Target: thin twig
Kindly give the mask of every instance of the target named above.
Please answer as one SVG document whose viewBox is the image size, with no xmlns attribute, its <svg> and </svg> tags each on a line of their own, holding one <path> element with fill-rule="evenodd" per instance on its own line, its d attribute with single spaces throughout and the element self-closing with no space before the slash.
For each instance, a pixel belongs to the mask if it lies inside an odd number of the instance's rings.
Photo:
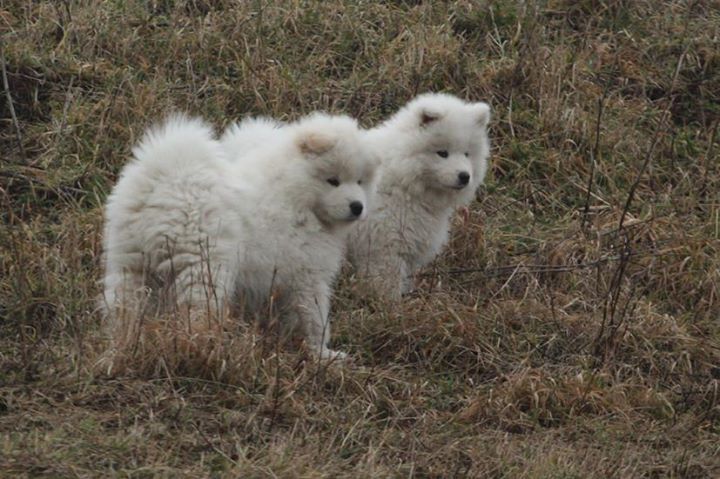
<svg viewBox="0 0 720 479">
<path fill-rule="evenodd" d="M 521 262 L 512 272 L 508 278 L 500 288 L 495 292 L 492 295 L 489 299 L 491 301 L 501 292 L 507 287 L 518 272 L 523 265 Z"/>
<path fill-rule="evenodd" d="M 595 141 L 591 154 L 591 161 L 590 170 L 587 187 L 587 191 L 583 216 L 583 224 L 586 226 L 590 208 L 590 200 L 592 193 L 592 188 L 594 181 L 597 160 L 599 153 L 600 135 L 602 115 L 604 106 L 604 102 L 606 98 L 608 89 L 607 84 L 602 96 L 598 100 L 598 108 L 596 120 Z"/>
<path fill-rule="evenodd" d="M 69 110 L 70 103 L 72 99 L 72 90 L 74 79 L 74 75 L 70 80 L 68 87 L 64 104 L 63 109 L 61 121 L 58 132 L 58 136 L 62 137 L 66 126 L 68 110 Z"/>
<path fill-rule="evenodd" d="M 615 325 L 616 312 L 622 286 L 622 282 L 629 263 L 630 256 L 634 254 L 631 250 L 630 241 L 627 235 L 623 235 L 623 246 L 621 254 L 619 256 L 619 263 L 613 274 L 610 285 L 604 299 L 602 321 L 595 340 L 595 353 L 599 355 L 603 346 L 612 339 L 612 335 L 606 337 L 605 334 L 606 326 L 612 330 L 616 330 Z M 605 336 L 605 342 L 600 342 Z"/>
<path fill-rule="evenodd" d="M 651 146 L 648 150 L 640 170 L 637 175 L 635 180 L 630 189 L 619 222 L 618 230 L 622 230 L 624 221 L 634 197 L 635 193 L 650 162 L 654 151 L 661 138 L 661 134 L 665 129 L 665 124 L 670 115 L 670 110 L 674 102 L 675 97 L 671 95 L 668 103 L 661 117 L 659 126 L 656 130 Z M 669 90 L 671 94 L 675 89 L 676 84 L 683 61 L 691 45 L 688 43 L 679 57 Z"/>
<path fill-rule="evenodd" d="M 654 152 L 662 137 L 661 133 L 666 131 L 666 125 L 671 115 L 670 111 L 674 103 L 675 98 L 674 93 L 683 61 L 690 47 L 690 42 L 686 41 L 686 45 L 679 57 L 673 74 L 668 93 L 669 99 L 660 119 L 649 148 L 639 171 L 629 190 L 628 195 L 619 220 L 618 229 L 618 235 L 623 241 L 619 262 L 613 274 L 610 285 L 606 293 L 603 305 L 603 318 L 595 340 L 595 354 L 599 356 L 602 352 L 605 361 L 615 344 L 616 334 L 625 320 L 626 308 L 618 319 L 617 311 L 624 279 L 630 258 L 634 254 L 629 233 L 625 231 L 624 221 L 634 198 L 636 191 L 648 167 Z M 631 301 L 636 288 L 632 287 L 626 305 Z M 685 30 L 687 36 L 688 24 L 686 21 Z M 610 329 L 606 336 L 606 327 Z"/>
<path fill-rule="evenodd" d="M 12 97 L 10 91 L 6 68 L 6 62 L 4 52 L 4 50 L 0 50 L 0 66 L 1 68 L 3 85 L 6 95 L 8 106 L 15 129 L 19 148 L 24 159 L 27 160 L 27 156 L 23 144 L 23 140 L 19 124 L 14 107 Z"/>
<path fill-rule="evenodd" d="M 615 255 L 606 257 L 593 261 L 575 264 L 554 265 L 540 264 L 533 264 L 525 265 L 522 263 L 498 267 L 489 269 L 485 268 L 468 268 L 454 269 L 421 274 L 424 277 L 443 275 L 453 276 L 476 273 L 480 273 L 483 278 L 492 278 L 502 276 L 511 271 L 514 275 L 516 269 L 518 273 L 525 274 L 536 274 L 568 272 L 595 267 L 603 264 L 622 260 L 625 255 Z M 630 257 L 660 257 L 673 251 L 666 251 L 650 253 L 646 252 L 633 252 L 626 256 Z"/>
<path fill-rule="evenodd" d="M 280 376 L 280 341 L 282 332 L 278 324 L 278 330 L 275 335 L 275 359 L 274 382 L 272 410 L 268 431 L 272 431 L 275 424 L 280 403 L 280 384 L 279 380 Z M 272 321 L 274 306 L 274 296 L 275 282 L 277 278 L 277 268 L 274 268 L 270 286 L 270 292 L 268 304 L 268 317 Z"/>
<path fill-rule="evenodd" d="M 707 179 L 712 177 L 709 170 L 712 169 L 712 163 L 710 163 L 711 167 L 708 169 L 709 158 L 711 158 L 713 153 L 713 148 L 715 143 L 715 139 L 720 123 L 720 119 L 716 120 L 709 137 L 709 145 L 702 162 L 702 175 L 701 184 L 698 190 L 699 194 L 702 199 L 705 199 L 707 194 Z"/>
</svg>

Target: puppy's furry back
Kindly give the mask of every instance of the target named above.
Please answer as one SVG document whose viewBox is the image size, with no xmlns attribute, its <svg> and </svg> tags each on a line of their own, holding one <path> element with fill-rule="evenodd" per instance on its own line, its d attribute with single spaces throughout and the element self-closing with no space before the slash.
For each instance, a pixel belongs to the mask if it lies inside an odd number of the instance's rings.
<svg viewBox="0 0 720 479">
<path fill-rule="evenodd" d="M 264 117 L 258 117 L 254 118 L 247 118 L 230 125 L 223 134 L 220 139 L 220 143 L 227 159 L 231 161 L 237 161 L 252 157 L 252 153 L 259 148 L 264 148 L 268 145 L 277 142 L 282 133 L 278 131 L 287 125 L 270 118 Z"/>
</svg>

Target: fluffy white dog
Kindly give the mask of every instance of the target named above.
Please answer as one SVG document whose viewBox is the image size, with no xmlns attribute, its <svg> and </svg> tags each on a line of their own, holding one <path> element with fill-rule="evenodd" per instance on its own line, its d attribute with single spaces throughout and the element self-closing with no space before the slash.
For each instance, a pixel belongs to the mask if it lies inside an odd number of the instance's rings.
<svg viewBox="0 0 720 479">
<path fill-rule="evenodd" d="M 355 268 L 357 277 L 369 286 L 374 294 L 387 299 L 395 300 L 412 288 L 413 274 L 432 260 L 447 242 L 451 217 L 456 207 L 468 204 L 486 175 L 489 151 L 487 128 L 490 117 L 490 107 L 485 103 L 468 103 L 448 94 L 423 94 L 414 99 L 384 123 L 366 132 L 363 141 L 381 160 L 373 206 L 367 221 L 357 224 L 350 235 L 348 253 L 351 262 Z"/>
<path fill-rule="evenodd" d="M 105 297 L 111 317 L 119 318 L 118 308 L 139 308 L 170 312 L 179 305 L 202 311 L 221 311 L 228 308 L 263 314 L 270 298 L 284 328 L 300 329 L 310 347 L 325 359 L 343 355 L 328 348 L 329 328 L 328 314 L 332 286 L 342 260 L 349 226 L 366 215 L 367 189 L 375 167 L 362 144 L 356 122 L 348 117 L 315 114 L 279 129 L 261 119 L 234 126 L 223 138 L 223 145 L 249 134 L 253 141 L 243 144 L 241 158 L 227 162 L 226 149 L 214 139 L 212 129 L 201 121 L 178 116 L 149 132 L 134 150 L 134 160 L 127 165 L 108 200 L 104 243 L 106 256 Z"/>
</svg>

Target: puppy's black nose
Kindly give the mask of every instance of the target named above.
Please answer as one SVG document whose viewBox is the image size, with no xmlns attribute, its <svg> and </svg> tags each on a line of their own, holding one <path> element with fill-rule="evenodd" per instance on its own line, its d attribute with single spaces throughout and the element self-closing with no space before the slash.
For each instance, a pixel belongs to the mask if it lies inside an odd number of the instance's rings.
<svg viewBox="0 0 720 479">
<path fill-rule="evenodd" d="M 458 181 L 460 185 L 464 186 L 468 184 L 470 179 L 470 176 L 468 172 L 463 171 L 458 174 Z"/>
<path fill-rule="evenodd" d="M 354 201 L 350 203 L 350 209 L 353 215 L 355 216 L 359 216 L 362 214 L 363 208 L 363 204 L 359 201 Z"/>
</svg>

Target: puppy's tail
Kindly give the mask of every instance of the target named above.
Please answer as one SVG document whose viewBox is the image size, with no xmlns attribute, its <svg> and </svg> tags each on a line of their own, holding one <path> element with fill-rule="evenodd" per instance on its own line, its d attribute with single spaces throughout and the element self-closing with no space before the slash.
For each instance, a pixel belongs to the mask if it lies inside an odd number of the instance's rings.
<svg viewBox="0 0 720 479">
<path fill-rule="evenodd" d="M 212 127 L 201 119 L 189 117 L 183 114 L 176 114 L 169 117 L 163 122 L 147 131 L 142 139 L 133 150 L 133 155 L 136 161 L 142 163 L 145 167 L 159 170 L 163 172 L 171 173 L 181 169 L 196 166 L 200 163 L 213 163 L 221 160 L 224 156 L 221 148 L 215 137 Z"/>
</svg>

